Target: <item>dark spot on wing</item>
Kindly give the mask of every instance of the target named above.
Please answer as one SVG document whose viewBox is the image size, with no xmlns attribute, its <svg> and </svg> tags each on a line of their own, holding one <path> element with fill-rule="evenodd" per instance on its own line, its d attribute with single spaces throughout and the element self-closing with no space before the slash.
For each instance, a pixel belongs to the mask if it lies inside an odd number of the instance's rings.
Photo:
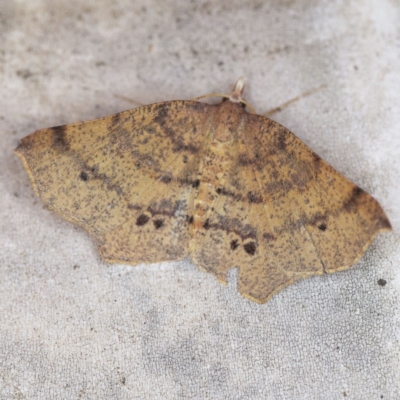
<svg viewBox="0 0 400 400">
<path fill-rule="evenodd" d="M 294 173 L 290 174 L 291 181 L 296 188 L 297 186 L 297 189 L 304 189 L 308 183 L 312 178 L 312 175 L 309 169 L 306 165 L 301 166 L 303 167 L 296 169 L 298 170 Z"/>
<path fill-rule="evenodd" d="M 249 224 L 243 224 L 240 220 L 236 218 L 232 218 L 225 216 L 217 215 L 217 220 L 211 224 L 208 219 L 203 226 L 206 229 L 212 228 L 216 230 L 220 230 L 224 231 L 228 234 L 233 233 L 239 237 L 243 241 L 250 239 L 257 240 L 257 233 L 254 227 Z"/>
<path fill-rule="evenodd" d="M 110 129 L 112 129 L 116 128 L 119 124 L 121 119 L 121 113 L 116 113 L 118 114 L 113 115 L 111 119 Z"/>
<path fill-rule="evenodd" d="M 168 109 L 165 105 L 161 104 L 159 106 L 155 106 L 155 111 L 157 112 L 157 116 L 154 119 L 154 121 L 162 126 L 165 124 L 165 120 L 168 115 Z"/>
<path fill-rule="evenodd" d="M 181 200 L 173 201 L 170 199 L 162 199 L 155 202 L 147 208 L 147 211 L 153 216 L 157 215 L 161 215 L 171 217 L 175 217 L 178 211 L 186 209 L 186 200 Z"/>
<path fill-rule="evenodd" d="M 323 223 L 319 225 L 318 228 L 319 230 L 324 231 L 327 229 L 327 225 L 324 223 Z"/>
<path fill-rule="evenodd" d="M 345 200 L 343 205 L 344 207 L 347 211 L 353 211 L 355 208 L 357 202 L 361 196 L 365 193 L 362 189 L 357 186 L 355 187 L 354 187 L 350 196 L 347 200 Z"/>
<path fill-rule="evenodd" d="M 230 197 L 237 201 L 241 201 L 242 199 L 241 195 L 239 193 L 235 193 L 226 189 L 222 187 L 218 187 L 216 190 L 216 193 L 227 197 Z"/>
<path fill-rule="evenodd" d="M 142 214 L 137 218 L 136 223 L 137 226 L 142 226 L 148 223 L 149 219 L 148 215 Z"/>
<path fill-rule="evenodd" d="M 211 106 L 207 103 L 195 102 L 190 104 L 187 106 L 191 108 L 195 111 L 202 112 L 209 107 Z"/>
<path fill-rule="evenodd" d="M 239 248 L 238 240 L 232 240 L 230 243 L 230 247 L 232 251 L 233 249 L 233 251 L 237 249 L 238 246 Z"/>
<path fill-rule="evenodd" d="M 287 192 L 293 188 L 293 185 L 291 181 L 285 180 L 282 180 L 278 181 L 274 181 L 269 183 L 265 185 L 265 192 L 268 194 L 278 196 L 278 193 L 280 197 L 285 196 Z"/>
<path fill-rule="evenodd" d="M 286 150 L 286 138 L 283 134 L 279 134 L 277 138 L 276 139 L 275 144 L 278 149 L 283 151 Z"/>
<path fill-rule="evenodd" d="M 273 235 L 269 233 L 265 232 L 264 234 L 263 232 L 263 238 L 268 242 L 277 240 L 275 239 L 277 238 Z"/>
<path fill-rule="evenodd" d="M 134 204 L 129 203 L 127 207 L 130 210 L 141 210 L 142 208 L 141 206 Z"/>
<path fill-rule="evenodd" d="M 379 285 L 383 287 L 387 284 L 387 281 L 383 279 L 380 279 L 377 281 L 378 285 Z"/>
<path fill-rule="evenodd" d="M 68 126 L 64 125 L 62 126 L 58 126 L 51 128 L 51 129 L 53 133 L 53 146 L 56 148 L 60 151 L 67 151 L 71 148 L 66 138 L 66 131 L 67 127 Z"/>
<path fill-rule="evenodd" d="M 249 255 L 254 255 L 256 251 L 256 244 L 254 242 L 250 242 L 243 245 L 244 249 Z"/>
<path fill-rule="evenodd" d="M 260 195 L 253 192 L 248 192 L 247 195 L 248 200 L 250 203 L 259 204 L 263 202 L 263 200 L 261 196 Z"/>
<path fill-rule="evenodd" d="M 192 187 L 194 188 L 198 188 L 200 184 L 200 180 L 198 179 L 197 179 L 192 183 Z"/>
<path fill-rule="evenodd" d="M 187 216 L 188 223 L 191 224 L 193 223 L 194 219 L 193 214 L 192 216 L 188 217 L 190 216 Z"/>
<path fill-rule="evenodd" d="M 176 142 L 176 135 L 174 129 L 167 125 L 171 118 L 168 118 L 169 114 L 170 102 L 166 102 L 158 105 L 150 106 L 149 111 L 150 112 L 157 115 L 154 118 L 154 122 L 158 124 L 161 130 L 166 137 L 170 138 L 172 142 Z"/>
<path fill-rule="evenodd" d="M 252 164 L 253 162 L 246 154 L 240 153 L 238 157 L 238 164 L 241 166 L 247 166 Z"/>
<path fill-rule="evenodd" d="M 199 150 L 197 147 L 191 144 L 189 144 L 187 145 L 182 142 L 177 142 L 179 143 L 176 143 L 172 149 L 172 150 L 174 153 L 178 153 L 184 151 L 193 154 L 197 153 Z"/>
<path fill-rule="evenodd" d="M 327 212 L 323 214 L 320 212 L 316 212 L 311 218 L 307 219 L 307 218 L 305 215 L 301 215 L 300 218 L 303 222 L 304 221 L 308 224 L 314 226 L 318 226 L 325 225 L 325 230 L 326 228 Z"/>
<path fill-rule="evenodd" d="M 216 229 L 221 229 L 227 232 L 227 233 L 232 232 L 239 236 L 243 242 L 247 239 L 253 239 L 255 240 L 257 236 L 255 228 L 248 224 L 243 225 L 237 218 L 231 219 L 228 217 L 219 217 L 218 224 L 215 225 Z"/>
<path fill-rule="evenodd" d="M 154 220 L 153 223 L 156 229 L 160 229 L 164 224 L 164 221 L 160 219 L 156 219 L 158 220 Z"/>
<path fill-rule="evenodd" d="M 170 175 L 163 175 L 159 180 L 163 183 L 167 184 L 171 182 L 172 178 L 172 176 Z"/>
<path fill-rule="evenodd" d="M 315 167 L 318 167 L 322 160 L 320 156 L 315 153 L 313 153 L 313 159 Z"/>
<path fill-rule="evenodd" d="M 87 181 L 88 179 L 88 174 L 84 171 L 82 171 L 80 175 L 80 179 L 83 181 Z"/>
</svg>

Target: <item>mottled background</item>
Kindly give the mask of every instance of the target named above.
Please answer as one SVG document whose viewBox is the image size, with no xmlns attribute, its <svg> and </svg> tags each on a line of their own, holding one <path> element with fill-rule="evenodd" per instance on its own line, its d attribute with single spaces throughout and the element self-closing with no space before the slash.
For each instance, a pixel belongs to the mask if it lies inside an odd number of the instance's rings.
<svg viewBox="0 0 400 400">
<path fill-rule="evenodd" d="M 247 1 L 0 0 L 0 399 L 267 399 L 400 399 L 400 278 L 399 273 L 400 251 L 400 3 L 395 0 L 293 0 Z M 172 99 L 186 99 L 216 91 L 229 92 L 239 75 L 247 79 L 245 98 L 262 113 L 323 84 L 324 88 L 297 101 L 273 116 L 336 168 L 379 200 L 392 222 L 395 231 L 379 236 L 358 264 L 346 272 L 303 280 L 283 290 L 262 306 L 251 302 L 236 293 L 236 272 L 231 270 L 230 283 L 226 288 L 188 261 L 131 267 L 104 264 L 88 234 L 45 209 L 32 190 L 22 164 L 12 152 L 20 138 L 40 128 L 99 117 L 143 104 Z"/>
</svg>

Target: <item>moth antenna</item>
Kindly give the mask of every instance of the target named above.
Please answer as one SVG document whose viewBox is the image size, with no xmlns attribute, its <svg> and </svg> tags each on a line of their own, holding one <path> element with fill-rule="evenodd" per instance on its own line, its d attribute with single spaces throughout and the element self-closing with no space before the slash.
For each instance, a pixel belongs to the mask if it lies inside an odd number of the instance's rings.
<svg viewBox="0 0 400 400">
<path fill-rule="evenodd" d="M 237 103 L 241 103 L 248 107 L 251 111 L 252 113 L 256 114 L 256 112 L 254 108 L 246 101 L 242 98 L 242 94 L 244 90 L 245 85 L 245 81 L 243 77 L 240 77 L 235 84 L 234 88 L 230 95 L 219 93 L 213 93 L 200 96 L 192 99 L 192 101 L 197 101 L 205 98 L 214 97 L 221 97 L 229 100 L 232 102 Z"/>
<path fill-rule="evenodd" d="M 225 94 L 219 93 L 210 93 L 212 94 L 208 94 L 204 95 L 191 99 L 191 101 L 197 101 L 205 98 L 214 97 L 222 97 L 228 99 L 230 98 L 230 96 Z"/>
<path fill-rule="evenodd" d="M 300 95 L 295 97 L 279 106 L 272 109 L 263 114 L 262 115 L 262 116 L 267 117 L 269 117 L 276 113 L 281 111 L 286 108 L 291 104 L 299 100 L 304 97 L 308 96 L 323 88 L 324 88 L 328 85 L 325 84 L 321 84 L 321 85 L 306 92 Z"/>
</svg>

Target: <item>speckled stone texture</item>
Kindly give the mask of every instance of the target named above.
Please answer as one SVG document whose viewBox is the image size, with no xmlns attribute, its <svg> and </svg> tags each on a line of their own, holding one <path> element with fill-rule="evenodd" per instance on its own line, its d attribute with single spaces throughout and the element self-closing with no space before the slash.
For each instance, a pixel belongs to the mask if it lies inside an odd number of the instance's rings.
<svg viewBox="0 0 400 400">
<path fill-rule="evenodd" d="M 316 1 L 122 1 L 0 0 L 0 399 L 323 399 L 400 399 L 400 244 L 400 91 L 400 4 L 394 0 Z M 142 104 L 173 99 L 187 99 L 215 91 L 229 92 L 239 75 L 247 78 L 245 97 L 260 114 L 321 85 L 325 86 L 309 96 L 303 97 L 273 116 L 340 172 L 377 198 L 392 222 L 394 232 L 380 235 L 357 265 L 349 271 L 306 279 L 284 289 L 263 306 L 242 298 L 236 288 L 237 271 L 231 271 L 227 288 L 188 261 L 136 266 L 108 265 L 101 260 L 91 238 L 83 231 L 43 208 L 42 203 L 35 197 L 24 168 L 12 151 L 19 139 L 37 129 L 100 117 Z"/>
</svg>

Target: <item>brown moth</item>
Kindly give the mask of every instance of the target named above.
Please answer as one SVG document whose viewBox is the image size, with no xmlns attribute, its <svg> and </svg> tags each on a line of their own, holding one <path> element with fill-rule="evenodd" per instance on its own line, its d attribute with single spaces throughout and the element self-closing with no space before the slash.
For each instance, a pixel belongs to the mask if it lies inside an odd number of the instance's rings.
<svg viewBox="0 0 400 400">
<path fill-rule="evenodd" d="M 213 274 L 222 284 L 227 282 L 229 268 L 238 267 L 238 290 L 244 296 L 260 303 L 267 301 L 273 294 L 297 280 L 310 276 L 345 270 L 357 262 L 378 233 L 391 229 L 390 222 L 376 200 L 336 171 L 287 129 L 270 119 L 245 110 L 246 103 L 241 96 L 245 84 L 239 79 L 232 94 L 216 105 L 192 101 L 168 101 L 137 108 L 94 120 L 39 130 L 24 138 L 15 151 L 24 164 L 35 192 L 51 210 L 88 231 L 98 244 L 101 255 L 107 262 L 137 264 L 183 259 L 188 256 L 202 269 Z"/>
</svg>

